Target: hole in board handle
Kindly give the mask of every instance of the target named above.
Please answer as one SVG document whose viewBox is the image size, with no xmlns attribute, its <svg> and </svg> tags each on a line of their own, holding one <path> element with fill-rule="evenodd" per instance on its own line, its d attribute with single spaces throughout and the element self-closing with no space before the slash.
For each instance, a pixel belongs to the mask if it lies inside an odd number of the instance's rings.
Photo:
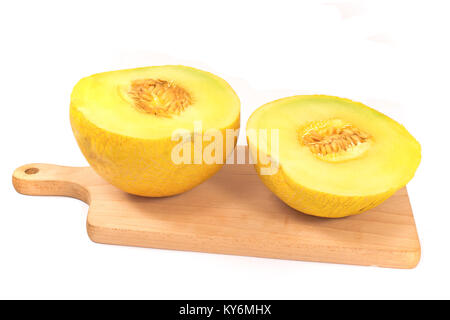
<svg viewBox="0 0 450 320">
<path fill-rule="evenodd" d="M 39 172 L 39 169 L 34 167 L 30 168 L 29 168 L 25 170 L 25 173 L 29 175 L 35 174 Z"/>
</svg>

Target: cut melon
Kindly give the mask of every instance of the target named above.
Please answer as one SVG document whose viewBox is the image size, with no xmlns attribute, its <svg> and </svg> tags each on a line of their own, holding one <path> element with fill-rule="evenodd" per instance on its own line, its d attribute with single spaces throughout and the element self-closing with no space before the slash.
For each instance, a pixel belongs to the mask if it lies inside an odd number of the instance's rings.
<svg viewBox="0 0 450 320">
<path fill-rule="evenodd" d="M 262 180 L 271 191 L 292 208 L 307 214 L 325 217 L 342 217 L 363 212 L 378 205 L 408 183 L 413 176 L 420 162 L 421 156 L 421 145 L 413 138 L 403 126 L 385 115 L 360 103 L 341 98 L 321 95 L 287 97 L 267 104 L 254 111 L 247 124 L 247 138 L 251 154 L 256 163 L 256 168 Z M 271 167 L 275 169 L 263 171 Z"/>
<path fill-rule="evenodd" d="M 71 95 L 70 116 L 73 131 L 80 148 L 89 163 L 96 172 L 110 183 L 127 192 L 138 195 L 157 197 L 173 195 L 189 190 L 202 182 L 218 171 L 231 151 L 224 141 L 222 150 L 215 150 L 222 160 L 215 163 L 205 162 L 201 155 L 199 161 L 183 162 L 173 162 L 173 149 L 179 147 L 181 141 L 176 139 L 176 132 L 181 130 L 189 133 L 190 140 L 182 140 L 188 145 L 186 150 L 194 150 L 195 137 L 214 130 L 226 136 L 225 131 L 229 129 L 239 129 L 240 101 L 232 88 L 222 79 L 210 73 L 185 66 L 157 66 L 108 72 L 97 74 L 84 78 L 77 83 Z M 199 149 L 200 155 L 212 143 L 200 139 Z M 237 143 L 235 137 L 232 148 Z M 190 157 L 194 157 L 195 150 Z"/>
</svg>

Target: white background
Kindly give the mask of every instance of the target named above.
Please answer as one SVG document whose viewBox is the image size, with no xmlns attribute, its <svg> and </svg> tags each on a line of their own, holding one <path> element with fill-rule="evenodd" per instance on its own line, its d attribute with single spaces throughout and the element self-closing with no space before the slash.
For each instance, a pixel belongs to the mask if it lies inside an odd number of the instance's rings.
<svg viewBox="0 0 450 320">
<path fill-rule="evenodd" d="M 450 298 L 450 211 L 448 203 L 450 116 L 449 108 L 450 8 L 448 1 L 204 1 L 128 1 L 10 1 L 2 3 L 0 10 L 0 89 L 2 150 L 1 154 L 0 271 L 0 298 L 268 298 Z M 73 138 L 68 118 L 70 91 L 80 78 L 93 73 L 117 69 L 162 64 L 184 64 L 213 72 L 228 81 L 240 97 L 242 105 L 242 128 L 255 109 L 266 102 L 293 94 L 316 93 L 336 95 L 361 101 L 389 115 L 406 126 L 422 145 L 423 159 L 415 177 L 408 186 L 422 247 L 422 260 L 414 270 L 400 270 L 148 249 L 101 245 L 89 241 L 85 229 L 87 205 L 77 200 L 67 198 L 22 196 L 15 192 L 11 183 L 11 174 L 16 167 L 26 163 L 39 162 L 80 166 L 87 165 Z M 245 144 L 244 134 L 239 143 Z"/>
</svg>

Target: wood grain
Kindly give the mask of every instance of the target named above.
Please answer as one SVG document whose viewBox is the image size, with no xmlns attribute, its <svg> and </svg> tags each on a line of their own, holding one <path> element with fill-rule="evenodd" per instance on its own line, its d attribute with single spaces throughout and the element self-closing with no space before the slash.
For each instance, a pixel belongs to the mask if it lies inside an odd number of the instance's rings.
<svg viewBox="0 0 450 320">
<path fill-rule="evenodd" d="M 319 218 L 299 213 L 283 203 L 264 186 L 250 164 L 227 165 L 212 178 L 190 191 L 180 195 L 164 198 L 145 198 L 127 194 L 108 184 L 89 167 L 68 167 L 46 164 L 29 164 L 14 170 L 13 185 L 18 192 L 29 195 L 55 195 L 73 197 L 90 204 L 87 220 L 87 231 L 91 240 L 100 243 L 250 256 L 260 257 L 376 266 L 398 268 L 414 268 L 420 260 L 420 245 L 406 189 L 402 189 L 380 206 L 359 215 L 338 219 Z"/>
</svg>

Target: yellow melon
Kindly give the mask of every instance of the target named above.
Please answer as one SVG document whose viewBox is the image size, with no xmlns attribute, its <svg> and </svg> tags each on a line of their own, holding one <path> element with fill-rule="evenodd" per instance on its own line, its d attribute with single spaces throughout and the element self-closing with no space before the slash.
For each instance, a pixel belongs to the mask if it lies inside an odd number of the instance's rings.
<svg viewBox="0 0 450 320">
<path fill-rule="evenodd" d="M 226 157 L 232 150 L 223 142 L 223 150 L 214 150 L 222 159 L 214 163 L 204 161 L 202 157 L 194 159 L 194 152 L 190 154 L 191 162 L 173 162 L 174 151 L 181 143 L 176 134 L 177 131 L 188 132 L 190 140 L 182 140 L 185 150 L 193 150 L 196 136 L 212 130 L 225 134 L 226 129 L 239 129 L 240 105 L 239 99 L 229 84 L 219 77 L 207 72 L 184 66 L 156 66 L 100 73 L 81 79 L 75 86 L 71 95 L 70 114 L 72 128 L 80 149 L 93 169 L 101 176 L 112 184 L 129 193 L 138 195 L 156 197 L 174 195 L 193 188 L 211 176 L 220 169 Z M 201 139 L 199 146 L 201 153 L 211 144 Z M 200 125 L 200 129 L 196 131 L 196 123 Z M 236 142 L 236 136 L 233 141 L 233 148 Z"/>
<path fill-rule="evenodd" d="M 341 98 L 321 95 L 287 97 L 267 104 L 254 111 L 247 124 L 247 138 L 252 157 L 256 162 L 256 168 L 266 186 L 288 205 L 297 210 L 307 214 L 325 217 L 342 217 L 359 213 L 377 206 L 410 181 L 419 165 L 421 157 L 421 146 L 403 126 L 385 115 L 360 103 Z"/>
</svg>

